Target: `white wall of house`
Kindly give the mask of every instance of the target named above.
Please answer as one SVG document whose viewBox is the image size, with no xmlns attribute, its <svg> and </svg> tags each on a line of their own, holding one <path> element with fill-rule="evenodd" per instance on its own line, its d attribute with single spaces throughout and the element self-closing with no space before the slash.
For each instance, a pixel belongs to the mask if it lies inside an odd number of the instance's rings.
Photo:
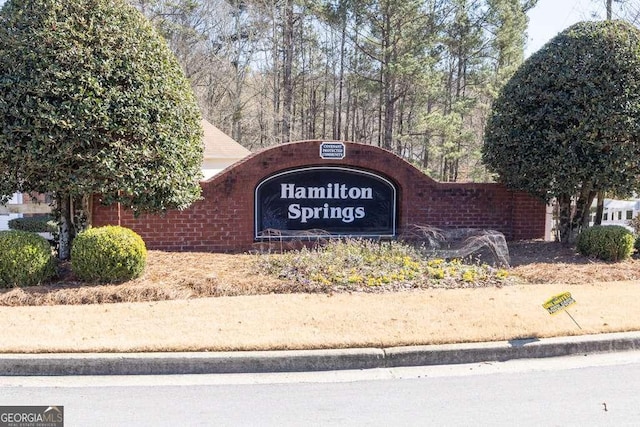
<svg viewBox="0 0 640 427">
<path fill-rule="evenodd" d="M 203 180 L 207 180 L 211 178 L 216 175 L 229 166 L 237 160 L 230 161 L 226 159 L 220 159 L 204 158 L 203 163 L 201 168 L 203 175 Z"/>
<path fill-rule="evenodd" d="M 628 200 L 621 200 L 605 199 L 602 225 L 620 225 L 632 230 L 632 229 L 628 224 L 629 220 L 635 218 L 640 212 L 640 199 Z M 592 212 L 590 220 L 590 225 L 593 225 L 595 217 L 595 213 Z"/>
<path fill-rule="evenodd" d="M 20 214 L 8 213 L 0 213 L 0 231 L 9 229 L 8 224 L 10 220 L 16 218 L 20 218 L 24 215 Z M 11 198 L 8 203 L 10 205 L 14 205 L 23 203 L 23 195 L 20 193 L 16 193 Z"/>
<path fill-rule="evenodd" d="M 6 230 L 10 229 L 9 228 L 8 224 L 11 219 L 17 218 L 21 218 L 24 214 L 0 214 L 0 231 Z"/>
<path fill-rule="evenodd" d="M 23 194 L 21 193 L 14 193 L 12 197 L 8 203 L 9 204 L 22 204 L 23 202 Z"/>
</svg>

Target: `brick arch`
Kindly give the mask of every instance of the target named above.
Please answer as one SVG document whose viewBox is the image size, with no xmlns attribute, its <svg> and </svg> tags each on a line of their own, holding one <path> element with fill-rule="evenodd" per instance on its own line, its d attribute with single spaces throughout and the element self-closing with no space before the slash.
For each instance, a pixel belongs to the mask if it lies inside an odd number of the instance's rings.
<svg viewBox="0 0 640 427">
<path fill-rule="evenodd" d="M 509 190 L 497 184 L 459 183 L 441 183 L 434 180 L 397 155 L 375 146 L 344 142 L 346 158 L 327 160 L 320 158 L 320 144 L 324 141 L 303 141 L 275 146 L 253 154 L 229 167 L 219 174 L 202 183 L 202 199 L 184 211 L 170 211 L 163 215 L 143 215 L 135 219 L 131 212 L 119 210 L 117 205 L 103 206 L 97 196 L 93 204 L 92 221 L 94 226 L 119 223 L 136 231 L 142 236 L 150 249 L 182 251 L 205 251 L 238 252 L 249 250 L 254 246 L 254 189 L 263 179 L 281 171 L 309 166 L 341 166 L 366 170 L 384 176 L 396 185 L 398 192 L 397 223 L 399 231 L 408 226 L 416 224 L 447 228 L 487 228 L 501 231 L 510 240 L 544 238 L 546 208 L 542 202 L 526 194 Z"/>
</svg>

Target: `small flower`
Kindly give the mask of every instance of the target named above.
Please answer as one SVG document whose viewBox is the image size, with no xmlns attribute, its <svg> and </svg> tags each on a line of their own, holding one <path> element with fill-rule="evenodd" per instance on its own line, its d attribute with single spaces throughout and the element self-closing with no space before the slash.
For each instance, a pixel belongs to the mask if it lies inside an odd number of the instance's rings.
<svg viewBox="0 0 640 427">
<path fill-rule="evenodd" d="M 430 267 L 437 267 L 441 265 L 444 261 L 443 259 L 431 259 L 433 260 L 429 260 L 427 264 Z"/>
<path fill-rule="evenodd" d="M 506 279 L 509 275 L 509 273 L 507 270 L 503 269 L 499 269 L 495 274 L 496 278 L 502 280 Z"/>
<path fill-rule="evenodd" d="M 474 282 L 476 277 L 476 272 L 473 270 L 469 269 L 464 272 L 462 276 L 462 280 L 466 282 Z"/>
<path fill-rule="evenodd" d="M 431 277 L 438 280 L 443 279 L 444 279 L 445 275 L 445 273 L 444 269 L 440 268 L 428 268 L 428 272 Z"/>
</svg>

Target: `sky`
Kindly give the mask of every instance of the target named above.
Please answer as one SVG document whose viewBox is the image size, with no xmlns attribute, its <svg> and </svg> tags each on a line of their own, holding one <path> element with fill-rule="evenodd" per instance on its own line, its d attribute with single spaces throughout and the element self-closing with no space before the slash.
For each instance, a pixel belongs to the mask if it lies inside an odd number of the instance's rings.
<svg viewBox="0 0 640 427">
<path fill-rule="evenodd" d="M 581 21 L 605 19 L 606 13 L 606 0 L 539 0 L 537 5 L 528 12 L 529 21 L 528 34 L 528 42 L 525 51 L 525 55 L 527 56 L 536 51 L 557 34 L 573 24 Z"/>
</svg>

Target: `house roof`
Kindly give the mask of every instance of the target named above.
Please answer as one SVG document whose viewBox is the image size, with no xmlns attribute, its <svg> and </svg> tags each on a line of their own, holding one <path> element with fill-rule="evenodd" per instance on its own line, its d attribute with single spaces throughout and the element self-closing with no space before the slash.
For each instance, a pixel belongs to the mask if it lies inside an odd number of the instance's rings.
<svg viewBox="0 0 640 427">
<path fill-rule="evenodd" d="M 604 206 L 607 209 L 617 209 L 621 210 L 626 209 L 630 210 L 635 209 L 639 206 L 639 200 L 625 200 L 605 199 Z"/>
<path fill-rule="evenodd" d="M 204 150 L 203 157 L 206 159 L 223 159 L 238 160 L 247 156 L 252 153 L 212 124 L 203 119 L 202 122 L 202 127 L 204 131 L 204 135 L 203 139 L 204 145 Z"/>
</svg>

